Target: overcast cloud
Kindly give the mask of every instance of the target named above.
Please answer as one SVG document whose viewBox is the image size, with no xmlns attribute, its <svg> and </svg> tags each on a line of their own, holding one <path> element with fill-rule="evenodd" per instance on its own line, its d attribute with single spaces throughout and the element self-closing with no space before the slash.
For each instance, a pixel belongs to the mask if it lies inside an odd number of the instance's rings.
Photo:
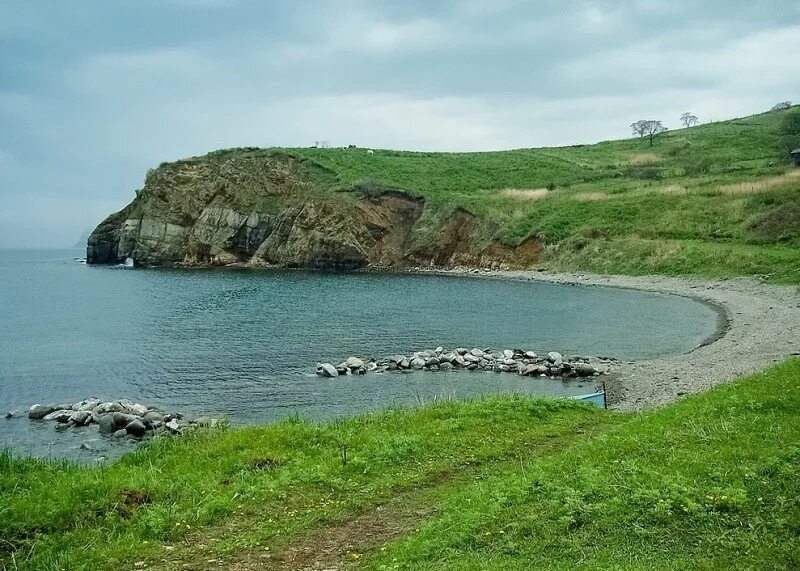
<svg viewBox="0 0 800 571">
<path fill-rule="evenodd" d="M 165 161 L 231 146 L 306 146 L 321 138 L 338 145 L 425 150 L 486 150 L 593 142 L 629 136 L 628 124 L 640 118 L 657 118 L 676 128 L 680 112 L 691 110 L 707 121 L 757 113 L 784 99 L 800 100 L 800 3 L 795 0 L 704 1 L 662 0 L 455 1 L 451 2 L 179 0 L 28 0 L 0 5 L 0 247 L 62 247 L 72 245 L 82 232 L 130 201 L 149 167 Z"/>
</svg>

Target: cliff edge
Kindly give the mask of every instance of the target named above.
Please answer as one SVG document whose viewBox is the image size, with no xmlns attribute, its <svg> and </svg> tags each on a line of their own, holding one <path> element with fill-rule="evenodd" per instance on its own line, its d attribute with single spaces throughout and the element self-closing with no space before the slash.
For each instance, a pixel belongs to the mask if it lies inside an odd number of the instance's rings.
<svg viewBox="0 0 800 571">
<path fill-rule="evenodd" d="M 366 266 L 384 267 L 485 265 L 495 267 L 528 267 L 538 260 L 539 246 L 530 240 L 517 247 L 484 241 L 482 224 L 465 209 L 433 214 L 424 199 L 399 190 L 370 185 L 342 186 L 335 173 L 311 160 L 280 151 L 259 149 L 235 149 L 160 165 L 148 173 L 143 187 L 129 205 L 105 219 L 90 235 L 87 244 L 87 262 L 91 264 L 119 263 L 131 257 L 136 265 L 157 266 L 209 266 L 232 265 L 294 267 L 332 269 L 354 269 Z"/>
</svg>

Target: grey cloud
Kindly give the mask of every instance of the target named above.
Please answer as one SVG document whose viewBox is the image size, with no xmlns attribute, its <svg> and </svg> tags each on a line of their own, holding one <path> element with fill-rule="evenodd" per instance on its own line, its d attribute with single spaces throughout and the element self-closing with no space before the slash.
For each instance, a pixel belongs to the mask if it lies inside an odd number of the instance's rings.
<svg viewBox="0 0 800 571">
<path fill-rule="evenodd" d="M 782 99 L 795 97 L 800 37 L 800 7 L 792 0 L 751 2 L 630 0 L 460 1 L 422 2 L 356 1 L 266 2 L 251 0 L 164 0 L 63 2 L 37 0 L 0 5 L 0 191 L 4 200 L 0 246 L 71 244 L 84 229 L 129 200 L 147 168 L 159 162 L 231 145 L 305 145 L 316 139 L 381 147 L 456 150 L 490 149 L 587 142 L 626 135 L 629 122 L 644 115 L 672 120 L 688 108 L 710 120 L 759 111 Z M 44 236 L 33 245 L 28 236 Z"/>
</svg>

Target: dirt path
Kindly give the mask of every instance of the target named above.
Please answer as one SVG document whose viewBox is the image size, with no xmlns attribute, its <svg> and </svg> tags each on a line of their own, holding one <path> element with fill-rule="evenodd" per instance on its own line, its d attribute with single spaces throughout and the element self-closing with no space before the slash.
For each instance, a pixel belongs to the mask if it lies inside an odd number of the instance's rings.
<svg viewBox="0 0 800 571">
<path fill-rule="evenodd" d="M 243 557 L 231 563 L 226 569 L 233 571 L 251 571 L 268 569 L 278 571 L 301 571 L 340 570 L 358 562 L 363 553 L 380 548 L 385 543 L 408 534 L 422 521 L 433 513 L 434 509 L 430 506 L 424 507 L 404 506 L 400 501 L 395 500 L 390 503 L 372 508 L 353 518 L 316 531 L 296 541 L 285 549 L 274 554 L 266 553 L 258 554 L 250 552 Z"/>
</svg>

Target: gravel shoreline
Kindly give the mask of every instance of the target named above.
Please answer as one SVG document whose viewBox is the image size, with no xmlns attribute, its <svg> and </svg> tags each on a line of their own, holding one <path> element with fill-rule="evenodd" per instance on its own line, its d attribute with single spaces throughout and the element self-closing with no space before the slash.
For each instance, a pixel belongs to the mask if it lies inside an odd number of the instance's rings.
<svg viewBox="0 0 800 571">
<path fill-rule="evenodd" d="M 711 305 L 721 314 L 720 326 L 716 334 L 688 353 L 656 359 L 622 362 L 617 367 L 618 374 L 606 383 L 608 400 L 611 408 L 624 411 L 636 411 L 672 403 L 685 395 L 704 391 L 716 385 L 757 372 L 800 352 L 800 298 L 796 286 L 768 285 L 751 278 L 735 278 L 720 280 L 658 276 L 627 276 L 504 270 L 493 271 L 458 270 L 429 272 L 422 270 L 418 272 L 473 277 L 626 288 L 686 296 Z"/>
</svg>

